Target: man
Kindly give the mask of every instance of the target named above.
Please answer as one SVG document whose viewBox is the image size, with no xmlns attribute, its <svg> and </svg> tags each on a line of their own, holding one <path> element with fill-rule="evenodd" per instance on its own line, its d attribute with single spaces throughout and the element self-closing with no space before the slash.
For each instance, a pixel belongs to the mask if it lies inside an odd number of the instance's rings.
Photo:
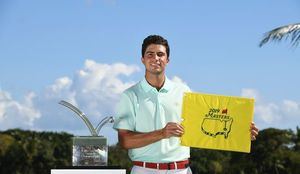
<svg viewBox="0 0 300 174">
<path fill-rule="evenodd" d="M 183 135 L 185 129 L 180 125 L 181 119 L 181 113 L 183 93 L 191 90 L 185 85 L 173 82 L 168 79 L 165 74 L 165 69 L 169 61 L 170 49 L 167 40 L 160 36 L 156 35 L 151 35 L 144 39 L 142 46 L 142 56 L 141 60 L 145 67 L 145 78 L 138 83 L 126 90 L 122 95 L 121 100 L 118 106 L 117 114 L 115 119 L 114 128 L 118 130 L 119 141 L 122 147 L 128 150 L 128 154 L 134 165 L 131 174 L 164 173 L 190 174 L 192 173 L 189 167 L 189 163 L 190 151 L 189 147 L 181 146 L 179 137 Z M 251 127 L 251 138 L 255 139 L 259 131 L 252 122 Z"/>
</svg>

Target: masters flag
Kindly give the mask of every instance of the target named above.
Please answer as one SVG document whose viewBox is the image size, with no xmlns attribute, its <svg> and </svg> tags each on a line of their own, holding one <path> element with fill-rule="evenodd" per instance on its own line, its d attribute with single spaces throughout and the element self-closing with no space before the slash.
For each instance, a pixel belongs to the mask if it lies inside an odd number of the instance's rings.
<svg viewBox="0 0 300 174">
<path fill-rule="evenodd" d="M 250 129 L 250 124 L 253 119 L 254 107 L 254 99 L 243 98 L 239 97 L 225 96 L 208 94 L 194 93 L 185 93 L 183 100 L 182 117 L 183 119 L 182 124 L 185 131 L 181 139 L 181 144 L 185 146 L 212 149 L 246 152 L 249 153 L 251 144 Z"/>
</svg>

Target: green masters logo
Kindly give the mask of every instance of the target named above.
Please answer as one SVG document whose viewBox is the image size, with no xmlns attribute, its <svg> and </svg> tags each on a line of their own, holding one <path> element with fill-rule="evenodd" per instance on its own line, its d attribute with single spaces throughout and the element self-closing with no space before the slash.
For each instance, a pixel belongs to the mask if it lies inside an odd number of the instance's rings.
<svg viewBox="0 0 300 174">
<path fill-rule="evenodd" d="M 207 114 L 205 114 L 205 116 L 202 122 L 201 127 L 201 131 L 205 134 L 214 138 L 216 138 L 217 135 L 224 135 L 224 138 L 227 139 L 231 130 L 232 122 L 233 122 L 233 118 L 228 115 L 227 116 L 228 111 L 227 108 L 223 109 L 222 110 L 218 109 L 211 108 Z"/>
</svg>

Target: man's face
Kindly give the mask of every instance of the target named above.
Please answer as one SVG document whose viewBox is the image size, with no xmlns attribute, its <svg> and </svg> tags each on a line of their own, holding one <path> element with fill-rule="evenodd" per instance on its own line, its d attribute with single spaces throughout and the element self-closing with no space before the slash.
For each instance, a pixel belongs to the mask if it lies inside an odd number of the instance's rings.
<svg viewBox="0 0 300 174">
<path fill-rule="evenodd" d="M 169 60 L 167 56 L 166 50 L 165 46 L 157 44 L 150 44 L 146 49 L 145 53 L 141 59 L 143 63 L 145 66 L 147 72 L 153 74 L 157 75 L 163 73 L 167 64 L 168 64 Z"/>
</svg>

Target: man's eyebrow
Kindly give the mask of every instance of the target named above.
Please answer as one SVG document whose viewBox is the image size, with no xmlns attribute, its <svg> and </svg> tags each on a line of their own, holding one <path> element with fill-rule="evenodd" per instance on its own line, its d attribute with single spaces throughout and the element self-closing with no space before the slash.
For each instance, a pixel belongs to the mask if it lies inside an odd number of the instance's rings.
<svg viewBox="0 0 300 174">
<path fill-rule="evenodd" d="M 146 51 L 146 53 L 154 53 L 154 51 Z"/>
</svg>

